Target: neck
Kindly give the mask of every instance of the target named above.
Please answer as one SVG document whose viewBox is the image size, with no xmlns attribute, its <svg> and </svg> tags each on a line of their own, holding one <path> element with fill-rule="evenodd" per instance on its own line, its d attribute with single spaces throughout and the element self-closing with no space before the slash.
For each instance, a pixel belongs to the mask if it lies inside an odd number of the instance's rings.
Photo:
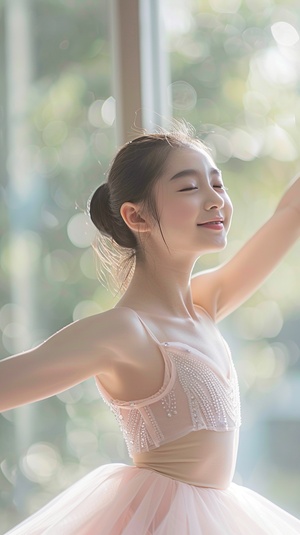
<svg viewBox="0 0 300 535">
<path fill-rule="evenodd" d="M 160 260 L 160 259 L 151 258 L 146 261 L 137 261 L 136 269 L 130 284 L 125 294 L 119 302 L 119 306 L 127 306 L 157 316 L 162 315 L 169 315 L 181 317 L 189 317 L 194 316 L 194 312 L 190 284 L 191 275 L 195 259 L 189 262 L 185 259 L 175 262 L 173 258 Z"/>
</svg>

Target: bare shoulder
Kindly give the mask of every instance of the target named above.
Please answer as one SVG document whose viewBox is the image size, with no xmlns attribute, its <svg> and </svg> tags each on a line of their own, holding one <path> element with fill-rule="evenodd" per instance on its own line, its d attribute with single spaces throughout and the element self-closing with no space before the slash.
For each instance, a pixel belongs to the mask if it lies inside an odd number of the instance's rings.
<svg viewBox="0 0 300 535">
<path fill-rule="evenodd" d="M 131 350 L 134 345 L 134 341 L 144 338 L 145 333 L 137 314 L 134 310 L 124 307 L 117 307 L 95 315 L 87 317 L 67 326 L 73 333 L 77 340 L 83 337 L 85 341 L 88 341 L 90 347 L 95 347 L 99 350 L 106 351 L 117 354 L 123 353 Z"/>
<path fill-rule="evenodd" d="M 126 352 L 126 348 L 135 337 L 139 329 L 136 314 L 131 309 L 112 309 L 105 312 L 81 319 L 69 324 L 51 336 L 44 342 L 34 349 L 34 353 L 38 356 L 50 361 L 54 364 L 56 361 L 61 365 L 68 362 L 74 366 L 85 367 L 86 371 L 91 374 L 100 371 L 104 372 L 109 370 L 116 359 L 119 359 L 120 354 Z"/>
<path fill-rule="evenodd" d="M 113 392 L 123 393 L 119 386 L 127 377 L 131 377 L 131 370 L 137 368 L 137 360 L 138 350 L 146 346 L 143 330 L 136 313 L 129 309 L 115 309 L 76 321 L 66 326 L 32 349 L 1 361 L 0 386 L 0 410 L 6 410 L 30 402 L 46 398 L 73 386 L 78 383 L 98 374 L 107 379 L 106 387 L 110 387 Z M 128 379 L 127 383 L 132 384 Z"/>
<path fill-rule="evenodd" d="M 126 400 L 139 399 L 151 395 L 161 387 L 164 373 L 164 365 L 158 345 L 150 338 L 148 332 L 140 320 L 139 315 L 132 309 L 124 307 L 119 307 L 97 315 L 87 318 L 91 335 L 93 341 L 90 345 L 99 356 L 98 367 L 95 374 L 100 379 L 102 384 L 113 398 Z"/>
<path fill-rule="evenodd" d="M 107 369 L 102 366 L 97 375 L 102 384 L 113 398 L 126 401 L 134 399 L 142 399 L 152 395 L 160 389 L 164 379 L 164 363 L 160 350 L 141 321 L 137 312 L 130 308 L 124 307 L 118 307 L 95 317 L 92 321 L 101 320 L 102 324 L 101 331 L 106 325 L 107 331 L 104 336 L 106 346 L 111 355 Z"/>
</svg>

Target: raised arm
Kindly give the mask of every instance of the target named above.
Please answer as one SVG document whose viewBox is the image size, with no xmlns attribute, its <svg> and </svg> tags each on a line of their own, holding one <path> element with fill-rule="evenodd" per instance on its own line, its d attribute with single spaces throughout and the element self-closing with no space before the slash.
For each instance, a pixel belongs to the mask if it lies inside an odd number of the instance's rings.
<svg viewBox="0 0 300 535">
<path fill-rule="evenodd" d="M 230 261 L 215 269 L 195 275 L 192 280 L 192 293 L 194 303 L 204 306 L 218 322 L 234 310 L 253 294 L 273 270 L 285 254 L 300 236 L 300 178 L 298 177 L 291 185 L 281 199 L 273 215 Z"/>
<path fill-rule="evenodd" d="M 43 399 L 58 393 L 96 374 L 109 374 L 116 355 L 116 348 L 115 315 L 113 310 L 74 322 L 56 333 L 34 349 L 25 352 L 0 361 L 0 412 L 7 410 L 26 403 Z M 122 320 L 119 326 L 119 333 L 122 334 Z"/>
</svg>

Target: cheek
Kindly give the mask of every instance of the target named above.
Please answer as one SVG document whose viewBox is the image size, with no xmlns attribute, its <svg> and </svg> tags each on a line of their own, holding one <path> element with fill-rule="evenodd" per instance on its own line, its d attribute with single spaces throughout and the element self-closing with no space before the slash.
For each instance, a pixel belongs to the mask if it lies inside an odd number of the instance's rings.
<svg viewBox="0 0 300 535">
<path fill-rule="evenodd" d="M 231 221 L 233 213 L 233 206 L 230 198 L 227 194 L 225 201 L 225 216 L 227 220 L 227 228 L 231 227 L 230 226 Z"/>
<path fill-rule="evenodd" d="M 184 224 L 194 220 L 199 210 L 197 203 L 193 203 L 190 198 L 188 202 L 183 202 L 182 198 L 180 200 L 175 198 L 169 200 L 162 213 L 162 218 L 166 225 L 172 225 L 172 227 Z"/>
<path fill-rule="evenodd" d="M 157 192 L 156 202 L 156 206 L 157 206 L 161 224 L 166 226 L 171 225 L 169 226 L 173 227 L 177 225 L 181 222 L 191 217 L 192 212 L 194 212 L 192 198 L 187 196 L 185 200 L 182 196 L 177 196 L 172 192 L 165 191 L 163 188 Z M 194 201 L 195 207 L 198 204 Z"/>
</svg>

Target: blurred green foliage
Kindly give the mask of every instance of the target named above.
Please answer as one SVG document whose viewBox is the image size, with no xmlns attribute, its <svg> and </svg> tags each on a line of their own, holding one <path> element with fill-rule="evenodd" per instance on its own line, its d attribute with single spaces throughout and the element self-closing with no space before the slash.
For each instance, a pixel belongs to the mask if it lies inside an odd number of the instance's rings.
<svg viewBox="0 0 300 535">
<path fill-rule="evenodd" d="M 27 243 L 36 261 L 35 327 L 32 337 L 36 344 L 75 319 L 109 308 L 114 302 L 113 296 L 98 283 L 93 255 L 89 245 L 93 232 L 85 213 L 89 195 L 105 177 L 109 162 L 115 151 L 114 110 L 109 23 L 109 2 L 104 0 L 30 0 L 29 5 L 33 73 L 26 113 L 29 136 L 24 148 L 27 163 L 38 185 L 33 203 L 34 212 Z M 299 167 L 300 101 L 299 37 L 300 23 L 296 1 L 270 0 L 163 0 L 162 4 L 167 33 L 172 78 L 168 93 L 174 117 L 188 120 L 210 147 L 221 170 L 236 210 L 227 251 L 200 260 L 197 268 L 206 268 L 228 259 L 272 212 L 280 195 Z M 30 444 L 22 451 L 22 428 L 14 410 L 1 416 L 0 524 L 2 533 L 94 467 L 109 461 L 129 461 L 115 422 L 99 397 L 93 382 L 89 381 L 55 397 L 18 412 L 25 423 L 31 421 Z M 265 413 L 266 420 L 275 419 L 276 438 L 280 429 L 271 392 L 282 395 L 281 385 L 290 374 L 299 377 L 298 321 L 299 317 L 299 289 L 296 267 L 300 252 L 297 245 L 258 293 L 225 323 L 224 329 L 229 332 L 241 378 L 242 395 L 247 402 L 245 429 L 255 432 L 255 420 Z M 7 122 L 8 90 L 3 76 L 0 81 L 0 161 L 2 208 L 0 212 L 0 296 L 0 353 L 4 357 L 13 352 L 21 327 L 12 324 L 16 309 L 11 297 L 11 286 L 16 268 L 12 263 L 10 230 L 15 224 L 16 210 L 10 205 Z M 292 468 L 279 463 L 280 451 L 277 456 L 242 464 L 237 476 L 263 489 L 295 513 L 300 510 L 299 495 L 300 476 L 299 453 Z M 0 71 L 8 73 L 10 66 L 6 60 L 5 3 L 0 1 Z M 284 324 L 293 325 L 291 332 L 280 338 Z M 298 383 L 286 382 L 290 398 Z"/>
</svg>

